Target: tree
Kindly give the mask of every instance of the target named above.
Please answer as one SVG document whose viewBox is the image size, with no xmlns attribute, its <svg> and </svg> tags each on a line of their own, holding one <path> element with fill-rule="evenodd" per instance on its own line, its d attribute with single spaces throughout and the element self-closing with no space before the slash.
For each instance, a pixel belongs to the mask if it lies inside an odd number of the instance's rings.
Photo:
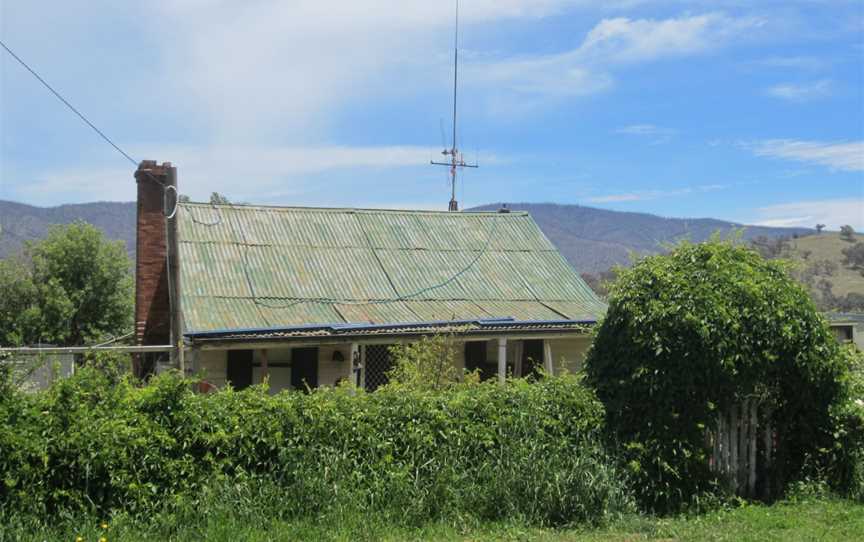
<svg viewBox="0 0 864 542">
<path fill-rule="evenodd" d="M 834 309 L 837 305 L 838 299 L 833 292 L 833 284 L 830 280 L 823 278 L 816 285 L 816 290 L 821 294 L 818 303 L 819 308 L 826 311 Z"/>
<path fill-rule="evenodd" d="M 780 257 L 791 248 L 788 237 L 781 236 L 773 238 L 765 236 L 758 236 L 751 241 L 752 246 L 766 259 L 774 259 Z"/>
<path fill-rule="evenodd" d="M 586 362 L 587 380 L 606 406 L 609 437 L 621 449 L 635 477 L 637 491 L 644 504 L 658 511 L 675 511 L 722 479 L 710 469 L 711 450 L 706 439 L 717 431 L 719 417 L 748 400 L 757 404 L 761 423 L 773 426 L 778 443 L 769 479 L 776 481 L 775 491 L 782 491 L 782 483 L 800 473 L 806 459 L 832 446 L 830 408 L 842 393 L 839 382 L 843 371 L 837 345 L 806 291 L 792 280 L 779 262 L 767 261 L 752 249 L 716 239 L 704 244 L 681 243 L 668 254 L 646 258 L 622 273 L 611 288 L 608 312 L 601 323 Z"/>
<path fill-rule="evenodd" d="M 37 336 L 38 322 L 41 313 L 36 306 L 38 290 L 32 279 L 32 271 L 21 257 L 0 260 L 0 345 L 19 345 L 24 343 L 26 338 Z"/>
<path fill-rule="evenodd" d="M 437 391 L 451 386 L 463 380 L 464 374 L 462 370 L 458 369 L 455 361 L 458 354 L 458 344 L 453 334 L 438 334 L 431 336 L 424 336 L 418 341 L 413 343 L 399 344 L 391 347 L 390 352 L 393 358 L 393 367 L 388 374 L 388 379 L 391 386 L 401 386 L 411 389 Z"/>
<path fill-rule="evenodd" d="M 864 268 L 864 242 L 858 242 L 853 245 L 842 250 L 842 254 L 844 255 L 844 263 L 853 268 Z"/>
<path fill-rule="evenodd" d="M 210 203 L 215 205 L 218 204 L 230 204 L 230 200 L 225 196 L 217 192 L 212 192 L 210 198 Z"/>
<path fill-rule="evenodd" d="M 843 240 L 851 242 L 855 241 L 855 231 L 851 225 L 845 225 L 840 227 L 840 236 Z"/>
<path fill-rule="evenodd" d="M 44 240 L 28 244 L 25 249 L 26 260 L 4 262 L 0 270 L 0 339 L 7 344 L 25 344 L 48 342 L 69 346 L 79 345 L 111 335 L 117 335 L 130 331 L 132 320 L 133 285 L 130 264 L 122 242 L 109 242 L 100 231 L 91 225 L 81 222 L 76 222 L 67 226 L 53 226 Z"/>
<path fill-rule="evenodd" d="M 821 234 L 823 229 L 827 226 L 824 224 L 816 224 L 815 229 L 816 227 L 817 234 Z"/>
<path fill-rule="evenodd" d="M 588 286 L 600 297 L 605 298 L 608 294 L 609 283 L 613 282 L 617 275 L 617 267 L 614 267 L 605 271 L 602 271 L 595 275 L 588 273 L 581 273 L 581 276 Z"/>
<path fill-rule="evenodd" d="M 851 292 L 842 297 L 836 298 L 834 301 L 834 309 L 844 312 L 853 312 L 864 311 L 864 294 L 856 292 Z"/>
</svg>

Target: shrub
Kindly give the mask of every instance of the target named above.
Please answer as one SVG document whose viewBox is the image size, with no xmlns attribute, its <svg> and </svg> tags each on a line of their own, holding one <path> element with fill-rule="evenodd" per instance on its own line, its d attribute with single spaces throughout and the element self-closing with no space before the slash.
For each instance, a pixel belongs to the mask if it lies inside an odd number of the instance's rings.
<svg viewBox="0 0 864 542">
<path fill-rule="evenodd" d="M 781 492 L 784 482 L 797 477 L 807 459 L 832 446 L 830 406 L 843 394 L 839 380 L 844 371 L 837 345 L 806 292 L 789 278 L 781 264 L 765 260 L 752 249 L 716 239 L 704 244 L 680 243 L 669 254 L 645 258 L 620 276 L 612 288 L 609 309 L 599 329 L 586 363 L 588 378 L 606 408 L 610 437 L 620 444 L 626 461 L 636 476 L 639 499 L 650 509 L 666 512 L 682 508 L 703 493 L 712 491 L 719 481 L 709 467 L 711 452 L 705 434 L 717 426 L 718 414 L 746 400 L 758 401 L 761 413 L 770 412 L 769 420 L 778 440 L 770 478 Z"/>
<path fill-rule="evenodd" d="M 191 506 L 211 488 L 270 481 L 280 494 L 279 513 L 297 518 L 372 513 L 395 522 L 414 524 L 440 518 L 470 516 L 486 519 L 517 517 L 539 524 L 594 522 L 629 509 L 630 501 L 621 477 L 595 437 L 603 421 L 603 408 L 574 376 L 551 378 L 534 385 L 518 380 L 503 386 L 480 384 L 454 386 L 445 391 L 414 390 L 396 386 L 369 393 L 347 387 L 317 390 L 309 394 L 284 392 L 271 396 L 262 385 L 239 392 L 227 390 L 207 395 L 193 394 L 191 382 L 173 374 L 159 375 L 141 389 L 87 367 L 44 393 L 0 399 L 0 496 L 4 510 L 55 516 L 60 511 L 109 514 L 113 509 L 146 516 L 173 503 Z"/>
<path fill-rule="evenodd" d="M 418 341 L 410 343 L 398 344 L 389 348 L 393 359 L 393 367 L 388 375 L 390 386 L 399 386 L 417 390 L 441 390 L 454 385 L 463 381 L 466 375 L 458 368 L 455 362 L 460 344 L 455 339 L 453 334 L 437 334 L 428 337 L 424 336 Z"/>
<path fill-rule="evenodd" d="M 845 399 L 837 404 L 833 410 L 835 422 L 834 435 L 836 439 L 830 455 L 829 477 L 835 489 L 849 497 L 864 503 L 864 355 L 850 344 L 844 350 L 845 358 L 850 369 L 844 380 Z"/>
</svg>

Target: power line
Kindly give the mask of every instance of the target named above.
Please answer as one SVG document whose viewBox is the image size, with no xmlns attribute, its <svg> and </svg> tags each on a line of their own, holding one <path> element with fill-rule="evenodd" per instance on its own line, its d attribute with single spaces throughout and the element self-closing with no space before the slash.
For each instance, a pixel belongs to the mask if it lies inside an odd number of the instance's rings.
<svg viewBox="0 0 864 542">
<path fill-rule="evenodd" d="M 0 39 L 0 45 L 16 60 L 25 68 L 41 83 L 50 91 L 64 104 L 108 143 L 134 165 L 138 166 L 138 162 L 134 159 L 117 145 L 89 120 L 57 91 L 50 85 L 35 71 L 19 57 Z"/>
</svg>

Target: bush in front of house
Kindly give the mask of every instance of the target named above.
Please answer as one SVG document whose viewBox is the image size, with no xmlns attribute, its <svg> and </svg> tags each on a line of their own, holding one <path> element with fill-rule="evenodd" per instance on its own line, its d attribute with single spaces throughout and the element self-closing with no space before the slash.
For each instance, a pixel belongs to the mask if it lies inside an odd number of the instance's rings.
<svg viewBox="0 0 864 542">
<path fill-rule="evenodd" d="M 640 502 L 648 508 L 663 512 L 676 511 L 718 488 L 723 482 L 710 468 L 712 449 L 709 437 L 718 427 L 718 415 L 747 402 L 759 404 L 760 426 L 770 426 L 776 450 L 769 466 L 763 462 L 768 493 L 778 496 L 786 483 L 798 477 L 806 465 L 818 463 L 835 443 L 832 409 L 844 396 L 843 376 L 847 370 L 838 346 L 804 289 L 792 281 L 780 263 L 764 260 L 757 252 L 735 243 L 717 239 L 701 244 L 681 243 L 665 255 L 648 257 L 621 273 L 611 290 L 609 308 L 586 361 L 588 381 L 606 407 L 608 431 L 633 473 Z"/>
<path fill-rule="evenodd" d="M 371 514 L 403 524 L 470 516 L 485 520 L 516 518 L 542 525 L 597 522 L 631 509 L 631 501 L 620 473 L 596 439 L 604 418 L 602 404 L 573 376 L 551 378 L 534 385 L 515 380 L 507 385 L 468 384 L 443 391 L 413 390 L 400 386 L 367 393 L 349 388 L 318 390 L 308 394 L 287 391 L 271 396 L 262 387 L 202 395 L 193 393 L 190 382 L 170 373 L 157 377 L 141 388 L 89 367 L 43 393 L 25 394 L 12 391 L 0 399 L 0 509 L 28 517 L 57 517 L 60 513 L 109 514 L 113 511 L 145 516 L 174 505 L 190 510 L 214 488 L 270 488 L 261 506 L 273 506 L 274 516 L 306 518 Z M 255 494 L 256 489 L 247 489 L 237 494 Z"/>
</svg>

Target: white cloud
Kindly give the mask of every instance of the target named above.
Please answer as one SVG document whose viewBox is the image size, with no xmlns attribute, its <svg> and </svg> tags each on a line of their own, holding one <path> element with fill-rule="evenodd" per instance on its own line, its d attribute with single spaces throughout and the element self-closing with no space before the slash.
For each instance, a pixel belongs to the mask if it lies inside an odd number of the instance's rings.
<svg viewBox="0 0 864 542">
<path fill-rule="evenodd" d="M 671 140 L 673 136 L 677 134 L 677 130 L 670 128 L 658 126 L 651 124 L 635 124 L 615 129 L 614 133 L 619 134 L 644 137 L 650 138 L 653 144 L 659 144 L 666 143 Z"/>
<path fill-rule="evenodd" d="M 830 229 L 838 229 L 843 225 L 851 225 L 857 230 L 864 230 L 864 192 L 860 198 L 837 199 L 806 201 L 795 202 L 768 206 L 756 209 L 756 217 L 747 222 L 759 225 L 785 227 L 813 227 L 817 224 L 825 224 Z"/>
<path fill-rule="evenodd" d="M 212 129 L 212 135 L 222 141 L 252 140 L 267 137 L 298 143 L 325 139 L 328 125 L 344 108 L 392 93 L 413 94 L 437 74 L 438 64 L 445 69 L 454 14 L 452 4 L 422 0 L 378 0 L 374 2 L 301 0 L 289 2 L 270 0 L 243 3 L 202 0 L 158 3 L 158 28 L 164 48 L 163 79 L 176 88 L 177 99 L 185 99 L 188 107 L 199 109 Z M 460 18 L 465 27 L 510 19 L 536 19 L 559 13 L 564 8 L 586 4 L 583 0 L 477 0 L 461 5 Z M 582 82 L 577 73 L 575 84 Z"/>
<path fill-rule="evenodd" d="M 496 115 L 513 108 L 518 113 L 541 104 L 554 104 L 559 99 L 590 95 L 608 90 L 614 86 L 613 73 L 620 65 L 701 54 L 723 47 L 763 24 L 761 20 L 748 17 L 734 18 L 720 12 L 666 19 L 637 19 L 621 18 L 603 19 L 588 32 L 579 46 L 569 51 L 544 55 L 476 61 L 467 68 L 467 81 L 483 86 Z"/>
<path fill-rule="evenodd" d="M 753 61 L 756 65 L 769 68 L 789 69 L 813 71 L 818 71 L 823 70 L 831 66 L 833 62 L 831 59 L 813 56 L 776 56 Z"/>
<path fill-rule="evenodd" d="M 767 95 L 787 100 L 793 102 L 804 102 L 827 97 L 831 95 L 833 86 L 832 81 L 828 79 L 823 79 L 814 82 L 806 83 L 788 83 L 780 84 L 767 88 L 765 91 Z"/>
<path fill-rule="evenodd" d="M 864 141 L 840 142 L 829 143 L 825 142 L 792 140 L 788 139 L 776 139 L 746 144 L 756 155 L 815 164 L 828 167 L 833 170 L 850 171 L 864 171 Z"/>
<path fill-rule="evenodd" d="M 612 77 L 605 73 L 597 73 L 578 65 L 565 55 L 551 55 L 542 57 L 510 59 L 477 66 L 477 73 L 468 75 L 470 81 L 494 87 L 504 85 L 507 90 L 520 95 L 541 95 L 552 98 L 559 97 L 571 97 L 589 95 L 606 90 L 612 86 Z"/>
<path fill-rule="evenodd" d="M 650 136 L 663 135 L 667 135 L 676 133 L 674 129 L 665 128 L 650 124 L 635 124 L 616 129 L 614 133 L 633 135 L 646 135 Z"/>
<path fill-rule="evenodd" d="M 579 50 L 582 55 L 600 59 L 627 62 L 650 60 L 670 56 L 682 56 L 705 52 L 727 44 L 730 40 L 740 36 L 744 31 L 751 31 L 764 25 L 764 21 L 751 17 L 733 18 L 721 13 L 709 13 L 705 14 L 666 19 L 642 19 L 616 18 L 603 20 L 589 32 Z"/>
<path fill-rule="evenodd" d="M 589 197 L 584 200 L 590 203 L 606 203 L 629 202 L 653 200 L 671 197 L 676 197 L 694 194 L 717 191 L 727 189 L 731 185 L 723 184 L 711 184 L 680 188 L 681 189 L 661 190 L 637 191 L 623 193 Z"/>
<path fill-rule="evenodd" d="M 221 146 L 194 147 L 190 146 L 150 147 L 130 148 L 137 157 L 158 158 L 169 157 L 178 168 L 178 182 L 181 193 L 188 194 L 195 199 L 205 198 L 213 191 L 225 193 L 238 198 L 255 200 L 268 197 L 290 197 L 309 190 L 308 176 L 324 173 L 334 174 L 349 170 L 360 178 L 374 177 L 374 171 L 393 170 L 426 165 L 436 151 L 430 148 L 413 146 L 354 147 L 338 146 L 301 147 Z M 19 186 L 15 192 L 16 198 L 25 201 L 47 201 L 133 200 L 135 196 L 133 168 L 91 167 L 47 171 L 34 176 L 33 181 Z M 490 155 L 490 161 L 494 163 L 495 157 Z"/>
</svg>

